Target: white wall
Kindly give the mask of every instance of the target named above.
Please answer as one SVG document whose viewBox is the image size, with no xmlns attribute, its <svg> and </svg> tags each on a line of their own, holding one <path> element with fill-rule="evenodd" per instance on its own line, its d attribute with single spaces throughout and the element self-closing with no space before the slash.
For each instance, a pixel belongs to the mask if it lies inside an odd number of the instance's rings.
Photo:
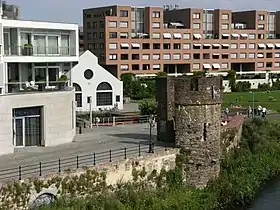
<svg viewBox="0 0 280 210">
<path fill-rule="evenodd" d="M 240 80 L 236 80 L 236 84 L 238 82 L 250 82 L 251 84 L 251 89 L 258 89 L 258 85 L 261 84 L 266 84 L 268 83 L 268 79 L 250 79 L 252 80 L 247 79 L 244 79 Z M 223 80 L 224 92 L 231 92 L 231 90 L 229 86 L 229 81 L 227 80 Z M 275 78 L 274 80 L 276 80 Z"/>
<path fill-rule="evenodd" d="M 105 69 L 98 64 L 98 60 L 96 56 L 89 51 L 87 51 L 79 57 L 79 62 L 76 66 L 71 69 L 71 74 L 72 82 L 78 84 L 82 89 L 82 107 L 77 107 L 77 111 L 89 111 L 89 105 L 87 102 L 87 97 L 90 96 L 92 97 L 92 110 L 97 110 L 100 108 L 105 109 L 109 109 L 113 108 L 115 103 L 117 103 L 119 109 L 123 109 L 123 83 L 115 77 Z M 96 104 L 96 87 L 102 82 L 108 82 L 112 86 L 113 92 L 113 106 L 106 106 L 98 107 Z M 93 71 L 94 75 L 92 79 L 88 80 L 84 77 L 84 72 L 86 69 L 90 69 Z M 116 102 L 116 97 L 118 94 L 120 97 L 120 102 Z"/>
<path fill-rule="evenodd" d="M 12 109 L 15 108 L 43 106 L 43 142 L 45 142 L 45 146 L 53 146 L 65 143 L 72 142 L 75 136 L 76 132 L 75 108 L 72 107 L 75 102 L 74 90 L 70 90 L 68 91 L 48 92 L 44 92 L 34 93 L 1 95 L 0 98 L 0 146 L 0 155 L 12 153 L 14 152 L 13 139 L 12 114 Z"/>
</svg>

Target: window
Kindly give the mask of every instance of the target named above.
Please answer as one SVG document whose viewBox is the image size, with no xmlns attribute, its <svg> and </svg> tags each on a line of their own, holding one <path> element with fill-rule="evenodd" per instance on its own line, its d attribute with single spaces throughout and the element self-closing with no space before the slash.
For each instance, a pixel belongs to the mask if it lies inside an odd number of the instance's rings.
<svg viewBox="0 0 280 210">
<path fill-rule="evenodd" d="M 200 13 L 193 13 L 193 19 L 200 19 Z"/>
<path fill-rule="evenodd" d="M 104 32 L 100 32 L 100 39 L 104 39 Z"/>
<path fill-rule="evenodd" d="M 231 44 L 231 49 L 237 49 L 237 44 Z"/>
<path fill-rule="evenodd" d="M 140 55 L 138 54 L 132 54 L 131 57 L 132 60 L 139 60 L 140 59 Z"/>
<path fill-rule="evenodd" d="M 73 83 L 73 86 L 75 90 L 75 95 L 76 107 L 82 107 L 82 91 L 81 86 L 76 83 Z"/>
<path fill-rule="evenodd" d="M 48 36 L 48 46 L 47 51 L 48 49 L 48 54 L 56 54 L 60 53 L 58 51 L 58 36 Z"/>
<path fill-rule="evenodd" d="M 171 44 L 167 43 L 164 43 L 163 45 L 163 49 L 171 49 Z"/>
<path fill-rule="evenodd" d="M 276 53 L 275 54 L 275 58 L 280 58 L 280 53 L 278 52 Z"/>
<path fill-rule="evenodd" d="M 160 54 L 153 54 L 153 60 L 160 60 Z"/>
<path fill-rule="evenodd" d="M 109 26 L 111 28 L 116 28 L 117 26 L 117 21 L 109 21 L 108 27 Z"/>
<path fill-rule="evenodd" d="M 230 57 L 233 59 L 236 59 L 237 58 L 237 54 L 236 53 L 232 53 Z"/>
<path fill-rule="evenodd" d="M 128 60 L 129 59 L 129 55 L 127 54 L 121 54 L 121 60 Z"/>
<path fill-rule="evenodd" d="M 120 102 L 120 95 L 116 95 L 116 102 Z"/>
<path fill-rule="evenodd" d="M 258 30 L 264 30 L 264 24 L 258 24 Z"/>
<path fill-rule="evenodd" d="M 155 39 L 160 39 L 160 33 L 153 33 L 152 38 Z"/>
<path fill-rule="evenodd" d="M 150 64 L 143 64 L 142 66 L 142 70 L 150 70 Z"/>
<path fill-rule="evenodd" d="M 120 17 L 128 17 L 128 11 L 126 10 L 120 10 Z"/>
<path fill-rule="evenodd" d="M 160 28 L 160 22 L 153 22 L 152 24 L 152 28 Z"/>
<path fill-rule="evenodd" d="M 138 64 L 132 64 L 132 70 L 140 70 L 140 65 Z"/>
<path fill-rule="evenodd" d="M 126 21 L 120 21 L 119 25 L 121 29 L 122 28 L 128 28 L 128 22 Z"/>
<path fill-rule="evenodd" d="M 228 63 L 222 63 L 221 66 L 222 69 L 228 69 Z"/>
<path fill-rule="evenodd" d="M 246 57 L 246 53 L 240 53 L 239 56 L 239 58 L 245 59 Z"/>
<path fill-rule="evenodd" d="M 190 58 L 190 54 L 183 54 L 183 59 L 185 60 L 189 60 Z"/>
<path fill-rule="evenodd" d="M 267 62 L 266 65 L 266 67 L 271 68 L 273 65 L 273 63 L 271 62 Z"/>
<path fill-rule="evenodd" d="M 181 48 L 181 44 L 177 43 L 174 43 L 173 45 L 173 49 L 176 50 L 182 49 Z"/>
<path fill-rule="evenodd" d="M 130 67 L 126 64 L 124 64 L 120 66 L 121 71 L 127 71 L 129 68 Z"/>
<path fill-rule="evenodd" d="M 222 24 L 222 29 L 224 30 L 228 30 L 229 28 L 229 24 Z"/>
<path fill-rule="evenodd" d="M 190 39 L 191 38 L 190 33 L 184 33 L 183 35 L 183 39 Z"/>
<path fill-rule="evenodd" d="M 200 59 L 200 53 L 194 53 L 193 55 L 193 59 Z"/>
<path fill-rule="evenodd" d="M 92 70 L 91 69 L 87 69 L 84 71 L 84 75 L 85 79 L 89 80 L 93 78 L 94 74 Z"/>
<path fill-rule="evenodd" d="M 275 62 L 274 65 L 276 67 L 280 67 L 280 62 Z"/>
<path fill-rule="evenodd" d="M 171 55 L 169 54 L 163 54 L 163 60 L 170 60 L 171 59 Z"/>
<path fill-rule="evenodd" d="M 222 20 L 229 20 L 229 14 L 222 14 Z"/>
<path fill-rule="evenodd" d="M 180 60 L 181 58 L 181 54 L 173 54 L 173 60 Z"/>
<path fill-rule="evenodd" d="M 189 43 L 185 43 L 184 45 L 183 43 L 183 49 L 190 49 L 190 44 Z"/>
<path fill-rule="evenodd" d="M 259 14 L 258 16 L 258 20 L 261 21 L 265 20 L 265 15 Z"/>
<path fill-rule="evenodd" d="M 160 49 L 160 44 L 158 43 L 154 43 L 153 45 L 153 49 Z"/>
<path fill-rule="evenodd" d="M 150 44 L 148 43 L 143 43 L 142 45 L 142 49 L 150 49 Z"/>
<path fill-rule="evenodd" d="M 150 55 L 148 54 L 143 54 L 142 56 L 142 60 L 150 60 Z"/>
<path fill-rule="evenodd" d="M 120 32 L 120 37 L 121 39 L 125 39 L 128 38 L 128 33 L 126 32 Z"/>
<path fill-rule="evenodd" d="M 160 64 L 153 64 L 153 70 L 160 70 L 161 68 Z"/>
<path fill-rule="evenodd" d="M 248 56 L 248 58 L 255 58 L 255 53 L 249 53 Z"/>
<path fill-rule="evenodd" d="M 96 100 L 97 106 L 109 106 L 113 105 L 113 95 L 112 86 L 107 82 L 102 82 L 97 86 L 96 93 Z"/>
<path fill-rule="evenodd" d="M 254 34 L 249 34 L 248 38 L 251 39 L 251 40 L 256 38 L 256 35 Z"/>
<path fill-rule="evenodd" d="M 193 29 L 200 29 L 200 23 L 194 23 L 193 25 Z"/>
<path fill-rule="evenodd" d="M 158 11 L 153 11 L 152 16 L 154 18 L 160 18 L 160 12 Z"/>
<path fill-rule="evenodd" d="M 258 68 L 263 68 L 264 67 L 264 63 L 262 62 L 258 62 L 257 65 Z"/>
<path fill-rule="evenodd" d="M 110 32 L 109 34 L 109 38 L 117 38 L 117 32 Z"/>
<path fill-rule="evenodd" d="M 113 50 L 111 49 L 117 49 L 117 44 L 115 43 L 110 43 L 109 45 L 109 49 Z"/>
<path fill-rule="evenodd" d="M 246 49 L 246 44 L 242 43 L 244 44 L 240 44 L 239 48 L 242 49 Z"/>
<path fill-rule="evenodd" d="M 105 26 L 105 22 L 103 21 L 101 21 L 99 22 L 100 28 L 104 28 Z"/>
<path fill-rule="evenodd" d="M 117 60 L 117 54 L 110 54 L 109 56 L 109 60 Z"/>
<path fill-rule="evenodd" d="M 249 49 L 255 49 L 255 44 L 254 43 L 250 43 L 248 46 Z"/>
<path fill-rule="evenodd" d="M 264 34 L 258 34 L 258 39 L 264 39 L 265 38 Z"/>
<path fill-rule="evenodd" d="M 200 64 L 193 64 L 193 65 L 192 69 L 195 70 L 199 70 L 200 68 Z"/>
</svg>

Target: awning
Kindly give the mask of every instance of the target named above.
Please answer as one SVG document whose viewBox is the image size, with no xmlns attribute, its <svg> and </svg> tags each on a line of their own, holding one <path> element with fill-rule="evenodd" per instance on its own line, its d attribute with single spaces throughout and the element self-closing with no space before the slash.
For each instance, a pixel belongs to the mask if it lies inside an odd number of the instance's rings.
<svg viewBox="0 0 280 210">
<path fill-rule="evenodd" d="M 270 43 L 265 45 L 267 45 L 267 48 L 274 48 L 274 45 Z"/>
<path fill-rule="evenodd" d="M 219 56 L 221 54 L 215 53 L 212 55 Z"/>
<path fill-rule="evenodd" d="M 169 33 L 163 33 L 163 38 L 167 39 L 171 39 L 171 34 Z"/>
<path fill-rule="evenodd" d="M 220 69 L 220 67 L 221 69 L 220 64 L 212 64 L 213 68 L 216 69 Z"/>
<path fill-rule="evenodd" d="M 203 64 L 203 68 L 206 69 L 210 69 L 211 67 L 211 65 L 209 64 Z"/>
<path fill-rule="evenodd" d="M 183 36 L 179 33 L 174 33 L 173 36 L 175 39 L 181 39 L 182 37 Z"/>
<path fill-rule="evenodd" d="M 196 39 L 201 39 L 203 37 L 199 34 L 193 34 L 193 37 Z"/>
<path fill-rule="evenodd" d="M 241 34 L 240 36 L 244 38 L 247 38 L 248 36 L 248 34 Z"/>
<path fill-rule="evenodd" d="M 223 37 L 229 37 L 231 35 L 227 34 L 222 34 Z"/>
<path fill-rule="evenodd" d="M 220 47 L 220 44 L 213 44 L 213 47 Z"/>
<path fill-rule="evenodd" d="M 201 44 L 194 44 L 195 47 L 201 47 Z"/>
<path fill-rule="evenodd" d="M 137 43 L 133 43 L 131 44 L 133 48 L 140 48 L 140 44 Z"/>
<path fill-rule="evenodd" d="M 265 56 L 262 54 L 258 54 L 257 57 L 259 58 L 263 58 Z"/>
<path fill-rule="evenodd" d="M 211 44 L 203 44 L 204 47 L 211 47 Z"/>
<path fill-rule="evenodd" d="M 185 25 L 184 24 L 176 22 L 170 22 L 169 24 L 173 26 L 181 27 Z"/>
<path fill-rule="evenodd" d="M 120 43 L 121 47 L 125 48 L 129 48 L 129 44 L 127 43 L 121 43 L 121 45 Z"/>
<path fill-rule="evenodd" d="M 227 44 L 222 44 L 222 47 L 229 47 L 231 45 Z"/>
<path fill-rule="evenodd" d="M 124 70 L 128 69 L 128 65 L 122 65 L 119 67 L 123 70 Z"/>
<path fill-rule="evenodd" d="M 261 48 L 265 48 L 266 47 L 265 44 L 258 44 L 258 47 Z"/>
<path fill-rule="evenodd" d="M 239 34 L 231 34 L 232 37 L 237 38 L 239 37 Z"/>
<path fill-rule="evenodd" d="M 276 43 L 278 44 L 275 44 L 276 49 L 277 48 L 280 48 L 280 44 Z"/>
</svg>

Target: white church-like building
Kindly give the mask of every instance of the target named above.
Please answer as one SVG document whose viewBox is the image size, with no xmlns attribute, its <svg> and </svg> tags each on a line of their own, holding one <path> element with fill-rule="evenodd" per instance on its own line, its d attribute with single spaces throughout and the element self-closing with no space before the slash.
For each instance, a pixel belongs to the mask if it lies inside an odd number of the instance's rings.
<svg viewBox="0 0 280 210">
<path fill-rule="evenodd" d="M 76 111 L 91 111 L 108 110 L 115 108 L 122 110 L 123 108 L 123 82 L 119 80 L 104 68 L 98 64 L 98 58 L 94 54 L 89 51 L 85 51 L 79 58 L 79 61 L 77 65 L 72 68 L 68 76 L 72 78 L 71 81 L 72 84 L 75 89 Z"/>
</svg>

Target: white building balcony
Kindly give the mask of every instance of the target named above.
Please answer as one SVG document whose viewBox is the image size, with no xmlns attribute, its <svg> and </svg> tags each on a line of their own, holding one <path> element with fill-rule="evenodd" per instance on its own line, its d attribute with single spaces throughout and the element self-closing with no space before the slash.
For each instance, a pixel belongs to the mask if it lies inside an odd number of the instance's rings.
<svg viewBox="0 0 280 210">
<path fill-rule="evenodd" d="M 3 24 L 3 31 L 4 61 L 7 62 L 19 63 L 46 62 L 69 62 L 78 61 L 79 55 L 79 40 L 78 25 L 74 24 L 57 23 L 49 22 L 26 21 L 18 20 L 2 20 Z"/>
</svg>

